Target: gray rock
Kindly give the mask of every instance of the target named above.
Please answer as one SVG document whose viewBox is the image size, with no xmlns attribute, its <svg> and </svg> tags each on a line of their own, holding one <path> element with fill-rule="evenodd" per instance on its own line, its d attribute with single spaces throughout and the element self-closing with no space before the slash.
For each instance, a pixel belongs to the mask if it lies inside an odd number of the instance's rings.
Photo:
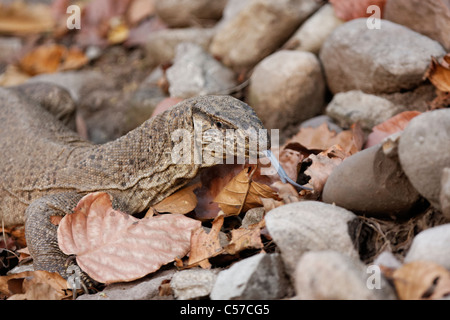
<svg viewBox="0 0 450 320">
<path fill-rule="evenodd" d="M 320 55 L 324 68 L 330 90 L 334 93 L 356 90 L 361 90 L 368 93 L 388 93 L 412 89 L 423 83 L 423 76 L 429 65 L 431 56 L 443 56 L 445 52 L 444 48 L 437 42 L 405 27 L 386 20 L 381 21 L 381 29 L 371 30 L 367 28 L 366 19 L 362 18 L 350 21 L 337 28 L 327 39 L 323 45 Z"/>
<path fill-rule="evenodd" d="M 62 87 L 66 89 L 71 95 L 73 100 L 78 101 L 80 100 L 83 91 L 88 87 L 91 91 L 94 87 L 97 88 L 104 87 L 106 82 L 108 82 L 108 80 L 105 81 L 105 76 L 97 71 L 93 71 L 87 70 L 85 71 L 67 71 L 49 74 L 43 74 L 35 76 L 29 79 L 26 83 L 42 82 L 46 82 L 54 84 Z"/>
<path fill-rule="evenodd" d="M 359 256 L 350 237 L 348 224 L 357 217 L 353 213 L 340 207 L 316 201 L 304 201 L 289 204 L 276 208 L 267 213 L 265 218 L 266 222 L 266 226 L 270 235 L 280 250 L 288 274 L 292 275 L 299 259 L 306 251 L 331 250 L 336 250 L 353 258 L 357 259 Z"/>
<path fill-rule="evenodd" d="M 223 65 L 198 45 L 190 43 L 181 43 L 177 48 L 176 56 L 173 64 L 166 72 L 168 81 L 170 85 L 169 90 L 171 97 L 188 98 L 201 95 L 220 94 L 228 94 L 230 89 L 237 85 L 234 72 Z"/>
<path fill-rule="evenodd" d="M 256 66 L 250 79 L 248 99 L 249 103 L 254 109 L 264 124 L 269 129 L 278 129 L 282 130 L 290 126 L 295 125 L 318 114 L 323 110 L 324 100 L 325 83 L 319 61 L 314 54 L 306 52 L 282 50 L 275 53 L 266 58 Z"/>
<path fill-rule="evenodd" d="M 273 52 L 284 43 L 287 39 L 309 15 L 319 8 L 319 3 L 314 0 L 280 0 L 276 1 L 266 0 L 253 0 L 246 6 L 240 10 L 234 18 L 230 19 L 219 28 L 211 43 L 210 52 L 215 56 L 220 57 L 224 64 L 236 70 L 242 70 L 251 68 L 264 58 Z"/>
<path fill-rule="evenodd" d="M 168 270 L 159 271 L 149 276 L 127 283 L 116 283 L 108 285 L 103 291 L 95 294 L 85 294 L 77 298 L 77 300 L 145 300 L 171 298 L 169 297 L 159 297 L 159 288 L 163 280 L 170 280 L 177 270 L 173 269 L 170 269 Z"/>
<path fill-rule="evenodd" d="M 371 131 L 374 126 L 381 123 L 404 110 L 401 107 L 397 106 L 388 100 L 377 96 L 365 93 L 359 90 L 352 90 L 352 91 L 337 93 L 333 98 L 326 108 L 326 114 L 335 120 L 341 127 L 348 128 L 357 121 L 365 131 Z"/>
<path fill-rule="evenodd" d="M 445 168 L 443 171 L 441 183 L 440 203 L 442 212 L 447 219 L 450 220 L 450 168 Z"/>
<path fill-rule="evenodd" d="M 299 128 L 308 128 L 308 127 L 312 128 L 316 128 L 325 123 L 327 124 L 329 130 L 334 131 L 338 133 L 344 130 L 341 127 L 336 124 L 332 118 L 326 115 L 321 115 L 317 116 L 302 122 Z"/>
<path fill-rule="evenodd" d="M 388 100 L 400 108 L 405 110 L 425 112 L 429 110 L 429 106 L 430 102 L 436 98 L 436 89 L 431 83 L 426 83 L 421 85 L 413 90 L 409 91 L 392 93 L 386 94 L 379 94 L 377 95 Z"/>
<path fill-rule="evenodd" d="M 413 242 L 405 258 L 405 263 L 423 260 L 437 263 L 450 270 L 450 223 L 427 229 L 421 232 L 414 237 Z"/>
<path fill-rule="evenodd" d="M 447 51 L 450 51 L 450 37 L 448 36 L 450 33 L 450 1 L 446 0 L 430 0 L 426 1 L 416 0 L 388 0 L 384 10 L 384 18 L 405 26 L 410 28 L 439 42 L 445 47 Z"/>
<path fill-rule="evenodd" d="M 347 158 L 337 167 L 333 171 L 328 178 L 323 190 L 322 197 L 323 201 L 327 203 L 334 203 L 339 206 L 343 207 L 354 212 L 380 217 L 385 217 L 400 215 L 408 213 L 412 207 L 416 204 L 419 199 L 419 195 L 403 172 L 397 154 L 397 141 L 394 136 L 386 140 L 383 145 L 376 145 L 372 147 L 361 151 Z"/>
<path fill-rule="evenodd" d="M 333 6 L 330 4 L 326 4 L 305 21 L 284 46 L 284 48 L 311 52 L 317 54 L 320 50 L 325 40 L 332 32 L 335 29 L 345 22 L 335 16 Z"/>
<path fill-rule="evenodd" d="M 216 29 L 208 28 L 182 28 L 180 29 L 166 29 L 153 32 L 150 33 L 145 48 L 148 56 L 150 56 L 154 63 L 158 64 L 170 62 L 175 58 L 176 48 L 181 42 L 190 42 L 199 45 L 204 49 L 208 48 Z"/>
<path fill-rule="evenodd" d="M 444 168 L 450 167 L 450 132 L 450 109 L 442 109 L 424 113 L 412 119 L 401 135 L 399 146 L 399 158 L 403 169 L 415 189 L 435 207 L 440 209 L 439 196 L 440 196 L 442 172 Z"/>
<path fill-rule="evenodd" d="M 175 273 L 172 278 L 170 284 L 172 290 L 175 298 L 179 300 L 188 300 L 204 298 L 209 296 L 216 280 L 217 276 L 218 270 L 195 269 L 189 269 L 187 270 L 183 270 Z"/>
<path fill-rule="evenodd" d="M 218 20 L 222 16 L 222 12 L 228 0 L 216 0 L 212 1 L 208 0 L 164 0 L 164 1 L 155 1 L 155 13 L 166 23 L 171 27 L 183 27 L 200 24 L 203 22 L 211 22 L 211 20 Z"/>
<path fill-rule="evenodd" d="M 218 276 L 210 296 L 211 300 L 243 300 L 252 299 L 256 300 L 273 299 L 278 299 L 284 297 L 287 293 L 289 288 L 289 284 L 284 272 L 282 262 L 278 254 L 259 254 L 240 261 L 232 265 L 229 269 L 221 271 Z"/>
<path fill-rule="evenodd" d="M 336 251 L 312 251 L 304 254 L 300 259 L 297 265 L 295 273 L 295 289 L 297 294 L 296 298 L 304 300 L 378 300 L 396 299 L 393 289 L 384 278 L 379 269 L 375 271 L 365 266 L 361 261 L 353 259 Z M 378 289 L 375 285 L 379 285 Z"/>
<path fill-rule="evenodd" d="M 247 211 L 242 221 L 242 226 L 243 228 L 247 228 L 251 225 L 258 223 L 264 218 L 265 210 L 263 207 L 256 207 L 258 208 L 253 208 Z"/>
</svg>

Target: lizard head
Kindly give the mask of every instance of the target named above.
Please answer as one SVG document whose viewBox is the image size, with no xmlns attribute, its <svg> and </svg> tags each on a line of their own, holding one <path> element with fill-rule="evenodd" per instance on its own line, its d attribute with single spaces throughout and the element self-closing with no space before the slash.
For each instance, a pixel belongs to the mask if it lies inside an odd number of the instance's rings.
<svg viewBox="0 0 450 320">
<path fill-rule="evenodd" d="M 207 164 L 216 161 L 216 163 L 224 163 L 226 158 L 231 159 L 237 157 L 237 160 L 242 162 L 251 158 L 256 160 L 257 156 L 270 147 L 270 140 L 267 131 L 253 109 L 245 103 L 237 99 L 230 96 L 204 96 L 190 99 L 192 104 L 192 113 L 194 128 L 195 141 L 196 145 L 202 149 L 203 163 Z"/>
</svg>

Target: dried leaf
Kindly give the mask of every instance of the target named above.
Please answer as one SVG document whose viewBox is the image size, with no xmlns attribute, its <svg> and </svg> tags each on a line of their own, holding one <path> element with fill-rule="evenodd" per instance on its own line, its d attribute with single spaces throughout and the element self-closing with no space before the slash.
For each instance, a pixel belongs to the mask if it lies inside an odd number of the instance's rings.
<svg viewBox="0 0 450 320">
<path fill-rule="evenodd" d="M 299 132 L 286 143 L 286 145 L 299 144 L 310 151 L 323 151 L 335 145 L 340 145 L 343 150 L 352 154 L 361 150 L 363 138 L 363 133 L 359 125 L 353 125 L 351 130 L 346 130 L 339 133 L 329 130 L 327 124 L 325 123 L 316 128 L 309 127 L 301 128 Z"/>
<path fill-rule="evenodd" d="M 320 194 L 321 193 L 326 182 L 333 169 L 337 167 L 347 157 L 351 155 L 346 153 L 340 148 L 339 144 L 331 147 L 327 150 L 320 153 L 317 156 L 313 154 L 308 157 L 312 160 L 312 163 L 305 172 L 305 174 L 311 177 L 308 184 L 312 185 L 315 192 Z"/>
<path fill-rule="evenodd" d="M 214 200 L 215 198 L 223 189 L 239 172 L 243 170 L 243 165 L 234 164 L 234 165 L 221 164 L 203 170 L 200 174 L 200 178 L 202 186 L 194 191 L 197 197 L 198 201 L 197 207 L 195 209 L 195 218 L 201 220 L 207 220 L 214 219 L 220 211 L 218 204 Z"/>
<path fill-rule="evenodd" d="M 407 263 L 393 272 L 392 276 L 399 298 L 403 300 L 434 299 L 440 299 L 445 296 L 450 295 L 450 273 L 447 269 L 440 265 L 432 262 L 424 261 L 417 261 L 415 262 Z"/>
<path fill-rule="evenodd" d="M 129 35 L 129 28 L 126 24 L 126 23 L 120 20 L 116 21 L 118 22 L 113 22 L 108 32 L 107 39 L 109 44 L 113 44 L 112 45 L 121 43 L 127 40 L 127 39 Z"/>
<path fill-rule="evenodd" d="M 95 192 L 82 198 L 72 214 L 67 215 L 62 219 L 58 228 L 58 242 L 62 251 L 67 254 L 75 254 L 78 265 L 90 276 L 96 281 L 106 283 L 132 281 L 157 270 L 163 265 L 172 261 L 177 257 L 184 257 L 189 252 L 191 231 L 196 229 L 200 226 L 200 222 L 177 214 L 155 216 L 150 218 L 138 219 L 124 213 L 112 209 L 110 196 L 103 192 Z"/>
<path fill-rule="evenodd" d="M 201 227 L 193 231 L 191 238 L 191 246 L 189 256 L 188 264 L 187 268 L 198 266 L 202 268 L 207 269 L 211 268 L 211 264 L 210 264 L 208 259 L 217 255 L 223 252 L 222 249 L 219 238 L 219 234 L 224 221 L 224 214 L 219 214 L 214 220 L 210 232 L 208 233 Z"/>
<path fill-rule="evenodd" d="M 422 113 L 418 111 L 406 111 L 401 113 L 394 116 L 380 124 L 374 127 L 369 135 L 366 143 L 365 148 L 368 148 L 377 144 L 384 140 L 387 137 L 397 132 L 403 131 L 411 120 Z"/>
<path fill-rule="evenodd" d="M 440 62 L 433 56 L 429 67 L 425 74 L 425 78 L 428 78 L 433 85 L 439 90 L 443 92 L 450 92 L 450 53 L 443 58 L 441 62 Z"/>
<path fill-rule="evenodd" d="M 65 290 L 68 289 L 67 281 L 57 273 L 39 270 L 40 271 L 27 271 L 16 274 L 0 277 L 0 293 L 4 294 L 7 296 L 12 295 L 9 299 L 16 300 L 60 300 L 68 297 Z"/>
<path fill-rule="evenodd" d="M 88 58 L 80 50 L 73 48 L 69 50 L 64 46 L 56 44 L 50 45 L 43 45 L 36 48 L 23 57 L 19 63 L 21 69 L 31 75 L 35 75 L 43 73 L 51 73 L 62 70 L 67 70 L 80 68 L 88 62 Z"/>
<path fill-rule="evenodd" d="M 201 187 L 201 183 L 200 182 L 193 185 L 184 188 L 180 190 L 168 197 L 163 200 L 153 207 L 156 211 L 161 213 L 166 212 L 177 214 L 186 214 L 194 210 L 197 204 L 197 198 L 194 192 L 195 189 Z"/>
<path fill-rule="evenodd" d="M 265 225 L 265 220 L 261 220 L 260 222 L 247 228 L 242 228 L 235 229 L 231 231 L 231 240 L 229 244 L 224 248 L 226 253 L 233 255 L 244 250 L 249 249 L 260 249 L 264 247 L 261 240 L 261 230 Z"/>
<path fill-rule="evenodd" d="M 226 216 L 237 215 L 241 212 L 255 207 L 259 207 L 263 205 L 259 197 L 266 198 L 276 198 L 276 193 L 267 185 L 252 181 L 251 175 L 256 171 L 251 167 L 247 167 L 232 179 L 216 197 L 214 200 L 224 212 Z"/>
<path fill-rule="evenodd" d="M 10 4 L 0 3 L 0 33 L 7 34 L 25 35 L 32 34 L 37 34 L 51 31 L 54 26 L 54 21 L 52 15 L 51 9 L 49 6 L 42 4 L 31 4 L 20 1 L 14 1 Z"/>
<path fill-rule="evenodd" d="M 345 21 L 349 21 L 350 20 L 359 18 L 370 17 L 373 13 L 367 13 L 367 8 L 372 5 L 377 5 L 381 10 L 382 14 L 384 7 L 387 0 L 330 0 L 330 2 L 333 6 L 336 16 Z"/>
</svg>

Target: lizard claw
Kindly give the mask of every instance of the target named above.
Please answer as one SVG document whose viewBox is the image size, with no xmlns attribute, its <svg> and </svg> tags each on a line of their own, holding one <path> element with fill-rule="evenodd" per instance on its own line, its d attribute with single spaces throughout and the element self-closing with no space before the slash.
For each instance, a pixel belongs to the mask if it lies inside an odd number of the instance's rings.
<svg viewBox="0 0 450 320">
<path fill-rule="evenodd" d="M 97 290 L 96 289 L 100 284 L 91 278 L 77 265 L 75 260 L 76 256 L 71 254 L 66 261 L 66 274 L 68 275 L 67 280 L 69 287 L 73 293 L 73 299 L 75 300 L 77 294 L 77 290 L 82 289 L 86 295 L 92 292 Z"/>
</svg>

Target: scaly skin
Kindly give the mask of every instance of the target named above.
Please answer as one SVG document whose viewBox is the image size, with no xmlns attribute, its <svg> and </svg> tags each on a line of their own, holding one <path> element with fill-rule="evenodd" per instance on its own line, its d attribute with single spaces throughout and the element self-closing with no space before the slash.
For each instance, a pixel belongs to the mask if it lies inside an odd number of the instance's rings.
<svg viewBox="0 0 450 320">
<path fill-rule="evenodd" d="M 205 163 L 174 164 L 171 155 L 174 145 L 171 135 L 176 129 L 183 129 L 194 135 L 194 119 L 203 121 L 202 130 L 217 129 L 225 134 L 226 129 L 258 130 L 264 127 L 252 109 L 243 102 L 228 96 L 215 96 L 199 97 L 186 100 L 162 114 L 148 120 L 139 127 L 117 140 L 101 145 L 95 145 L 82 139 L 56 119 L 48 110 L 58 110 L 59 118 L 66 118 L 71 111 L 61 112 L 64 108 L 54 106 L 62 103 L 60 98 L 55 100 L 47 94 L 56 87 L 48 85 L 36 84 L 41 87 L 37 90 L 30 85 L 11 89 L 0 89 L 0 217 L 6 226 L 25 223 L 27 244 L 34 261 L 35 270 L 56 271 L 67 278 L 65 263 L 68 257 L 60 251 L 57 243 L 56 226 L 49 221 L 51 216 L 63 216 L 71 212 L 83 195 L 90 192 L 103 191 L 112 195 L 114 208 L 132 214 L 142 212 L 188 183 L 197 175 L 200 169 L 212 165 Z M 31 99 L 24 96 L 26 92 L 32 92 Z"/>
</svg>

